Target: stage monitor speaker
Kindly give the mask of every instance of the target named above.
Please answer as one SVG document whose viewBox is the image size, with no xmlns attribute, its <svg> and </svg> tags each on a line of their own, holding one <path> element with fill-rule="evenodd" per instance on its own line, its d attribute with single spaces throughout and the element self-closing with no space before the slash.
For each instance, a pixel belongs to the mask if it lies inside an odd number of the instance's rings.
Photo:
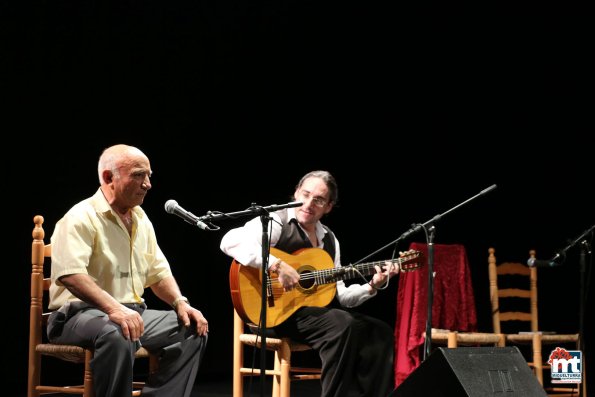
<svg viewBox="0 0 595 397">
<path fill-rule="evenodd" d="M 486 397 L 490 396 L 513 397 L 548 397 L 517 347 L 470 347 L 448 348 L 440 347 L 434 351 L 391 393 L 389 397 Z"/>
</svg>

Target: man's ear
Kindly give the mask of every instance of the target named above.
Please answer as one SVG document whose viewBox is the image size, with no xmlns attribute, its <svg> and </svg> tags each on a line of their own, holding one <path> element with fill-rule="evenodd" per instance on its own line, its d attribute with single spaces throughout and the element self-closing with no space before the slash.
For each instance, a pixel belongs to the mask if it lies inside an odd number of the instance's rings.
<svg viewBox="0 0 595 397">
<path fill-rule="evenodd" d="M 113 173 L 109 170 L 104 170 L 102 173 L 102 177 L 105 184 L 107 184 L 112 183 L 113 179 Z"/>
</svg>

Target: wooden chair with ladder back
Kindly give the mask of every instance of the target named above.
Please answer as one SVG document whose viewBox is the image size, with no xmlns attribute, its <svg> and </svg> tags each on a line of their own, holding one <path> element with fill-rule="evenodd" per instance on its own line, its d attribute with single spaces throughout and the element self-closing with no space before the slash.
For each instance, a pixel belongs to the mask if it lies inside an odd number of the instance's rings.
<svg viewBox="0 0 595 397">
<path fill-rule="evenodd" d="M 489 248 L 488 252 L 489 280 L 493 328 L 494 332 L 504 334 L 506 345 L 516 345 L 526 350 L 526 360 L 548 395 L 562 397 L 579 396 L 579 388 L 582 387 L 582 396 L 586 397 L 586 381 L 584 367 L 584 354 L 583 358 L 582 384 L 558 384 L 547 382 L 543 372 L 551 373 L 551 366 L 548 362 L 550 351 L 557 347 L 566 347 L 570 350 L 579 349 L 580 342 L 578 333 L 566 334 L 559 334 L 552 332 L 543 332 L 538 323 L 538 304 L 537 267 L 530 267 L 523 262 L 507 262 L 497 263 L 494 248 Z M 529 257 L 535 259 L 535 250 L 529 250 Z"/>
</svg>

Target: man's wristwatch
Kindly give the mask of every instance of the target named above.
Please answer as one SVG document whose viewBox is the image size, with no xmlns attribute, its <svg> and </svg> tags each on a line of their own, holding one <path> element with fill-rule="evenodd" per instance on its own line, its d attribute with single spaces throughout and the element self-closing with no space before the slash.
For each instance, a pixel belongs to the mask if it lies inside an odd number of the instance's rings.
<svg viewBox="0 0 595 397">
<path fill-rule="evenodd" d="M 171 303 L 171 306 L 175 309 L 177 309 L 178 304 L 182 301 L 184 301 L 189 304 L 189 300 L 185 296 L 181 296 L 177 298 Z"/>
</svg>

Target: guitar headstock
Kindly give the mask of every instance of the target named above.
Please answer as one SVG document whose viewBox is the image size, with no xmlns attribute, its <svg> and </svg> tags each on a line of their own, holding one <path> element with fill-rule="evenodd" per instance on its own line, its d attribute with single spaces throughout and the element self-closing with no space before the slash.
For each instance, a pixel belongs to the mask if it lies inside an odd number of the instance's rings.
<svg viewBox="0 0 595 397">
<path fill-rule="evenodd" d="M 421 251 L 413 250 L 408 250 L 400 254 L 399 263 L 401 272 L 405 272 L 414 270 L 418 269 L 423 266 L 423 262 L 424 256 Z"/>
</svg>

